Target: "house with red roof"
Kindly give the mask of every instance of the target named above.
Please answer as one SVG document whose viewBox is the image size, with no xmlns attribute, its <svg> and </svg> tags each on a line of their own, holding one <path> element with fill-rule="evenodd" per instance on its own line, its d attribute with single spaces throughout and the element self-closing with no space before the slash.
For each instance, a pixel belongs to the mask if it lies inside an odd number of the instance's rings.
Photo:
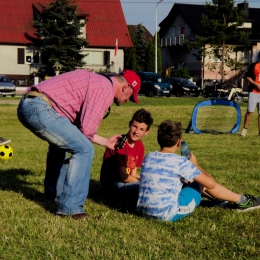
<svg viewBox="0 0 260 260">
<path fill-rule="evenodd" d="M 29 80 L 30 76 L 37 72 L 41 66 L 41 55 L 40 51 L 34 44 L 36 38 L 35 34 L 36 30 L 33 26 L 34 19 L 39 19 L 42 12 L 52 0 L 11 0 L 9 1 L 1 1 L 0 6 L 0 74 L 4 74 L 21 84 Z M 82 31 L 89 43 L 86 49 L 82 50 L 84 54 L 89 54 L 85 57 L 86 69 L 98 72 L 108 69 L 117 73 L 123 70 L 124 58 L 124 50 L 133 47 L 131 39 L 128 30 L 120 0 L 75 0 L 78 6 L 77 13 L 80 19 L 87 22 L 85 27 Z M 117 43 L 117 51 L 114 50 Z"/>
<path fill-rule="evenodd" d="M 148 43 L 150 39 L 153 40 L 154 38 L 152 34 L 148 31 L 146 27 L 142 25 L 142 26 L 144 33 L 144 40 Z M 136 30 L 138 25 L 128 25 L 131 29 L 134 34 L 135 34 Z"/>
</svg>

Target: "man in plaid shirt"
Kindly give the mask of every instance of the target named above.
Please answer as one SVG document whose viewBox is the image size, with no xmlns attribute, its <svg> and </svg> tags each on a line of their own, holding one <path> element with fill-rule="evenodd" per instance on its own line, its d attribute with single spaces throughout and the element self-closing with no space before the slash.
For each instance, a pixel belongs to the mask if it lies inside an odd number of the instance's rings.
<svg viewBox="0 0 260 260">
<path fill-rule="evenodd" d="M 113 150 L 120 135 L 115 135 L 109 138 L 105 138 L 97 134 L 97 130 L 102 120 L 105 113 L 113 102 L 119 106 L 132 100 L 138 104 L 137 94 L 140 88 L 140 78 L 136 73 L 130 70 L 123 71 L 118 75 L 113 76 L 109 79 L 101 75 L 93 73 L 89 71 L 79 69 L 74 71 L 65 73 L 54 77 L 28 88 L 18 107 L 18 117 L 21 123 L 33 133 L 50 144 L 47 155 L 47 160 L 46 173 L 44 182 L 45 188 L 45 200 L 50 201 L 58 201 L 57 215 L 62 216 L 70 215 L 75 219 L 87 218 L 87 214 L 83 210 L 84 203 L 87 197 L 90 177 L 90 171 L 94 153 L 93 143 L 106 147 Z M 72 155 L 68 164 L 64 164 L 67 151 Z"/>
</svg>

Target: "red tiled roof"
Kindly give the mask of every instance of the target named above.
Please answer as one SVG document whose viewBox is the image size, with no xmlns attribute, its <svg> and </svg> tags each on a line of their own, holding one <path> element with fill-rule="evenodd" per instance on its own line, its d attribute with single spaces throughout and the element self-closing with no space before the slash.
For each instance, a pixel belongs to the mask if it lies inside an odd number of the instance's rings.
<svg viewBox="0 0 260 260">
<path fill-rule="evenodd" d="M 154 38 L 150 32 L 148 31 L 146 27 L 142 25 L 142 26 L 144 30 L 144 40 L 148 43 L 151 38 L 153 40 Z M 133 33 L 135 33 L 137 26 L 138 25 L 127 25 L 130 26 L 131 29 Z"/>
<path fill-rule="evenodd" d="M 114 47 L 115 45 L 116 38 L 118 38 L 118 47 L 132 47 L 131 39 L 128 30 L 125 19 L 120 0 L 77 0 L 75 4 L 78 4 L 78 12 L 80 15 L 87 14 L 86 35 L 89 42 L 89 47 Z M 0 44 L 30 44 L 31 42 L 27 39 L 26 34 L 32 37 L 35 37 L 35 30 L 33 27 L 33 6 L 37 8 L 39 11 L 43 11 L 44 6 L 48 5 L 52 0 L 10 0 L 8 1 L 1 1 L 0 6 Z"/>
</svg>

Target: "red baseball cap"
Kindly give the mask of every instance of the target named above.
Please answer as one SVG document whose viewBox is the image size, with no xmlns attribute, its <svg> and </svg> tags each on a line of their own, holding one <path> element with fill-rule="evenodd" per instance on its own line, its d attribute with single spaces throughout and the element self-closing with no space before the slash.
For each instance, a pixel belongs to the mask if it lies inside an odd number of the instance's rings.
<svg viewBox="0 0 260 260">
<path fill-rule="evenodd" d="M 132 88 L 133 90 L 133 100 L 130 99 L 130 100 L 136 102 L 134 103 L 138 103 L 138 97 L 137 95 L 140 89 L 141 83 L 140 77 L 133 71 L 131 70 L 123 70 L 123 71 L 119 73 L 124 77 Z"/>
</svg>

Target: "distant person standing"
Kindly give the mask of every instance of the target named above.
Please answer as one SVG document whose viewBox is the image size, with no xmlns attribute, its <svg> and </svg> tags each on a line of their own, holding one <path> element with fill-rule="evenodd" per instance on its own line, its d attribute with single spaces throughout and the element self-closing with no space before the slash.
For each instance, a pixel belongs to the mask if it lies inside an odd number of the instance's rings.
<svg viewBox="0 0 260 260">
<path fill-rule="evenodd" d="M 259 61 L 251 64 L 248 69 L 248 70 L 245 75 L 249 83 L 249 88 L 248 93 L 249 91 L 248 101 L 248 105 L 246 115 L 245 114 L 244 126 L 241 132 L 241 136 L 246 136 L 249 123 L 251 120 L 254 111 L 258 103 L 258 136 L 260 136 L 260 58 L 259 56 Z"/>
<path fill-rule="evenodd" d="M 105 113 L 113 102 L 118 106 L 128 102 L 130 98 L 138 104 L 137 94 L 140 87 L 140 78 L 136 73 L 130 70 L 126 70 L 110 78 L 85 70 L 78 70 L 69 72 L 53 77 L 27 89 L 27 93 L 22 98 L 18 107 L 18 117 L 21 123 L 33 133 L 40 138 L 48 142 L 49 144 L 46 167 L 44 199 L 48 201 L 53 201 L 58 200 L 58 205 L 57 216 L 64 216 L 69 215 L 76 219 L 80 219 L 88 217 L 83 208 L 88 193 L 90 176 L 90 171 L 94 153 L 93 143 L 106 147 L 110 149 L 114 149 L 116 142 L 122 136 L 118 135 L 107 138 L 98 135 L 97 130 Z M 64 164 L 67 151 L 71 156 L 68 164 Z"/>
</svg>

